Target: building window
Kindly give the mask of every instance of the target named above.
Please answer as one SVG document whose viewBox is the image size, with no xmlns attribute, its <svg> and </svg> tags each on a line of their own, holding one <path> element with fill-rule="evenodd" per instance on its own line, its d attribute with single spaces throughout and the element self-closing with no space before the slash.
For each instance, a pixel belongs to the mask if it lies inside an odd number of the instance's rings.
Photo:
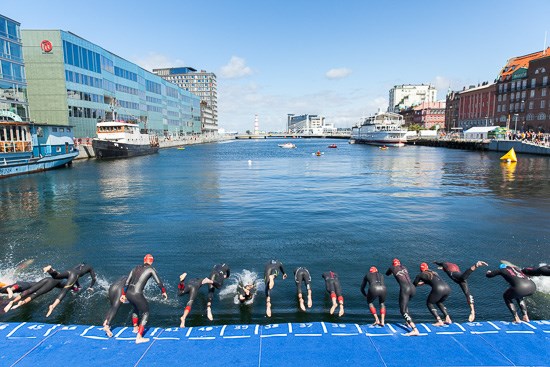
<svg viewBox="0 0 550 367">
<path fill-rule="evenodd" d="M 497 108 L 497 112 L 501 112 L 501 105 L 498 105 Z"/>
<path fill-rule="evenodd" d="M 527 85 L 527 80 L 523 80 L 522 83 L 522 89 L 526 89 Z"/>
<path fill-rule="evenodd" d="M 536 84 L 536 78 L 532 78 L 531 81 L 531 88 L 535 88 Z"/>
<path fill-rule="evenodd" d="M 530 97 L 533 98 L 535 97 L 535 91 L 533 88 L 530 92 Z"/>
<path fill-rule="evenodd" d="M 541 100 L 540 103 L 540 107 L 541 109 L 545 108 L 545 102 L 546 102 L 545 100 Z"/>
<path fill-rule="evenodd" d="M 530 110 L 534 108 L 534 103 L 535 102 L 531 101 L 529 103 L 529 108 Z"/>
<path fill-rule="evenodd" d="M 537 115 L 537 120 L 542 121 L 546 119 L 546 114 L 542 112 Z"/>
<path fill-rule="evenodd" d="M 505 94 L 504 93 L 502 101 L 505 102 L 507 98 L 507 95 Z"/>
<path fill-rule="evenodd" d="M 542 81 L 542 85 L 545 86 L 548 84 L 548 76 L 544 76 Z"/>
<path fill-rule="evenodd" d="M 534 114 L 530 113 L 528 115 L 527 113 L 526 119 L 527 121 L 531 121 L 534 120 Z"/>
<path fill-rule="evenodd" d="M 544 97 L 547 95 L 547 89 L 545 88 L 544 87 L 541 91 L 541 96 Z"/>
</svg>

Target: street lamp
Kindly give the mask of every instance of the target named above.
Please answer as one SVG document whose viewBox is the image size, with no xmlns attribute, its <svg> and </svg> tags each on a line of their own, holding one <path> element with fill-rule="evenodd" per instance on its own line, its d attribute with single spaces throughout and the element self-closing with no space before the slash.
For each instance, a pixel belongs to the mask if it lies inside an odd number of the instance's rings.
<svg viewBox="0 0 550 367">
<path fill-rule="evenodd" d="M 518 113 L 514 114 L 515 125 L 514 129 L 514 133 L 518 132 L 517 131 L 517 122 L 518 114 L 516 114 Z"/>
</svg>

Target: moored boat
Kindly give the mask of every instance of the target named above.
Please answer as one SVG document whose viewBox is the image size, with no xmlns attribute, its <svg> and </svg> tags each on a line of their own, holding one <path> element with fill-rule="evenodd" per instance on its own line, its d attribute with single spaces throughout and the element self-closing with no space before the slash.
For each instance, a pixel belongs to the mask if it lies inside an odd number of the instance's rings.
<svg viewBox="0 0 550 367">
<path fill-rule="evenodd" d="M 329 148 L 337 148 L 337 145 L 336 144 L 332 144 L 327 147 Z"/>
<path fill-rule="evenodd" d="M 350 140 L 356 143 L 360 143 L 376 145 L 395 146 L 404 146 L 407 140 L 407 129 L 403 127 L 403 116 L 394 113 L 386 112 L 384 113 L 378 113 L 362 120 L 359 124 L 352 128 L 352 132 Z"/>
<path fill-rule="evenodd" d="M 278 144 L 279 147 L 287 149 L 291 149 L 296 148 L 296 145 L 292 143 L 286 143 L 282 144 Z"/>
<path fill-rule="evenodd" d="M 122 121 L 108 121 L 97 123 L 97 133 L 98 137 L 92 140 L 92 146 L 96 158 L 101 159 L 127 158 L 137 156 L 147 155 L 157 153 L 159 149 L 159 143 L 157 137 L 141 131 L 138 124 L 130 123 Z"/>
<path fill-rule="evenodd" d="M 79 152 L 74 145 L 72 127 L 64 125 L 40 124 L 12 120 L 8 121 L 0 121 L 0 178 L 48 170 L 72 164 L 73 159 L 77 157 Z"/>
</svg>

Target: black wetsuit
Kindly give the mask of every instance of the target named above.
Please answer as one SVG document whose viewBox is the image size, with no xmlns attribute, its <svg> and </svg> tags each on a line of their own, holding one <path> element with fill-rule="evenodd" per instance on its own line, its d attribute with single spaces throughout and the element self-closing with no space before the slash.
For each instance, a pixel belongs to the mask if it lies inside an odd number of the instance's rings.
<svg viewBox="0 0 550 367">
<path fill-rule="evenodd" d="M 211 305 L 214 295 L 215 289 L 219 289 L 223 285 L 224 279 L 230 277 L 230 270 L 227 264 L 218 264 L 214 266 L 212 270 L 209 278 L 215 283 L 209 285 L 208 290 L 207 305 Z"/>
<path fill-rule="evenodd" d="M 535 268 L 536 267 L 531 267 L 523 268 L 522 271 L 525 274 L 529 276 L 550 276 L 550 265 L 545 265 Z"/>
<path fill-rule="evenodd" d="M 412 284 L 407 268 L 401 265 L 395 266 L 392 265 L 386 272 L 387 277 L 388 276 L 393 274 L 398 283 L 400 287 L 399 302 L 400 312 L 405 319 L 408 324 L 413 322 L 412 318 L 409 313 L 408 305 L 409 301 L 416 293 L 416 287 Z"/>
<path fill-rule="evenodd" d="M 527 315 L 527 308 L 523 297 L 532 295 L 536 290 L 536 284 L 524 274 L 519 268 L 508 266 L 507 267 L 486 272 L 486 276 L 490 278 L 500 275 L 510 284 L 510 287 L 504 292 L 503 297 L 506 304 L 512 314 L 517 318 L 517 312 L 513 301 L 516 300 L 523 314 Z"/>
<path fill-rule="evenodd" d="M 468 277 L 472 274 L 473 271 L 470 266 L 465 272 L 461 272 L 459 267 L 455 264 L 450 262 L 433 262 L 442 267 L 443 271 L 456 283 L 460 286 L 464 294 L 469 305 L 474 304 L 474 299 L 470 292 L 469 287 L 467 281 Z"/>
<path fill-rule="evenodd" d="M 325 281 L 326 290 L 330 295 L 331 298 L 337 298 L 339 302 L 343 302 L 343 298 L 341 286 L 339 281 L 338 274 L 331 271 L 322 274 L 322 277 Z"/>
<path fill-rule="evenodd" d="M 420 282 L 427 284 L 432 288 L 426 303 L 429 310 L 436 319 L 436 321 L 439 317 L 435 304 L 437 305 L 445 317 L 449 316 L 446 308 L 443 303 L 447 299 L 451 292 L 450 286 L 444 281 L 443 281 L 435 271 L 427 270 L 417 275 L 413 283 L 414 286 L 418 286 Z"/>
<path fill-rule="evenodd" d="M 385 302 L 387 291 L 384 281 L 383 275 L 377 271 L 375 272 L 370 272 L 365 275 L 363 281 L 361 285 L 361 292 L 367 299 L 371 313 L 376 315 L 376 310 L 373 303 L 378 297 L 381 311 L 381 314 L 386 314 Z M 365 289 L 368 283 L 370 287 L 366 293 Z"/>
<path fill-rule="evenodd" d="M 181 296 L 185 294 L 189 293 L 189 299 L 186 305 L 185 309 L 190 311 L 193 303 L 198 293 L 198 291 L 203 284 L 204 278 L 195 278 L 186 281 L 188 282 L 180 281 L 178 285 L 178 296 Z M 213 284 L 219 289 L 220 285 L 216 283 Z"/>
<path fill-rule="evenodd" d="M 66 285 L 66 281 L 57 279 L 49 278 L 44 278 L 20 294 L 21 299 L 24 300 L 29 297 L 32 300 L 56 288 L 64 288 Z"/>
<path fill-rule="evenodd" d="M 295 269 L 294 274 L 298 294 L 302 294 L 302 282 L 305 283 L 307 291 L 308 290 L 310 290 L 311 278 L 311 276 L 307 268 L 303 267 L 299 267 Z"/>
<path fill-rule="evenodd" d="M 127 280 L 127 276 L 123 276 L 109 287 L 108 293 L 108 297 L 110 302 L 110 308 L 107 313 L 105 320 L 105 325 L 110 325 L 112 320 L 115 316 L 118 310 L 122 303 L 120 300 L 125 284 Z"/>
<path fill-rule="evenodd" d="M 255 287 L 249 290 L 248 294 L 245 292 L 244 285 L 240 283 L 237 286 L 237 288 L 238 298 L 241 303 L 245 303 L 247 301 L 252 299 L 254 295 L 255 289 Z"/>
<path fill-rule="evenodd" d="M 143 264 L 135 267 L 130 273 L 127 278 L 123 292 L 126 296 L 128 300 L 132 305 L 134 310 L 132 317 L 134 326 L 138 324 L 138 315 L 141 316 L 141 320 L 139 324 L 139 334 L 143 335 L 144 328 L 147 323 L 149 315 L 149 308 L 148 303 L 143 294 L 143 290 L 149 279 L 152 277 L 159 287 L 164 295 L 166 291 L 154 267 L 148 264 Z"/>
<path fill-rule="evenodd" d="M 286 274 L 283 268 L 283 266 L 281 262 L 277 260 L 272 260 L 267 264 L 266 264 L 264 272 L 265 290 L 266 297 L 270 297 L 271 293 L 271 289 L 269 289 L 269 276 L 273 275 L 278 276 L 279 271 L 284 275 Z"/>
<path fill-rule="evenodd" d="M 30 288 L 34 285 L 38 283 L 36 282 L 16 282 L 16 283 L 0 288 L 0 293 L 3 294 L 7 294 L 7 288 L 12 288 L 12 292 L 15 293 L 20 293 Z"/>
<path fill-rule="evenodd" d="M 89 288 L 91 289 L 94 285 L 96 281 L 96 276 L 93 268 L 89 265 L 82 263 L 73 268 L 61 273 L 52 268 L 48 270 L 48 274 L 50 274 L 53 279 L 67 279 L 66 285 L 61 291 L 57 297 L 57 300 L 62 301 L 65 296 L 70 289 L 79 290 L 80 286 L 79 281 L 78 283 L 79 278 L 89 273 L 91 277 L 91 282 Z"/>
</svg>

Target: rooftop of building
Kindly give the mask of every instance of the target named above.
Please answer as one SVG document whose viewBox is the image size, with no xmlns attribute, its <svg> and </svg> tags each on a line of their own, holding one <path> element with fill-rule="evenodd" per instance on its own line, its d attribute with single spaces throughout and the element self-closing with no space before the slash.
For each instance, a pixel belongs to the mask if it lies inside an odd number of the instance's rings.
<svg viewBox="0 0 550 367">
<path fill-rule="evenodd" d="M 507 64 L 502 68 L 499 74 L 499 77 L 501 81 L 512 75 L 516 71 L 519 69 L 528 67 L 530 61 L 538 59 L 546 56 L 550 54 L 550 46 L 544 50 L 539 51 L 525 55 L 514 57 L 508 60 Z"/>
</svg>

